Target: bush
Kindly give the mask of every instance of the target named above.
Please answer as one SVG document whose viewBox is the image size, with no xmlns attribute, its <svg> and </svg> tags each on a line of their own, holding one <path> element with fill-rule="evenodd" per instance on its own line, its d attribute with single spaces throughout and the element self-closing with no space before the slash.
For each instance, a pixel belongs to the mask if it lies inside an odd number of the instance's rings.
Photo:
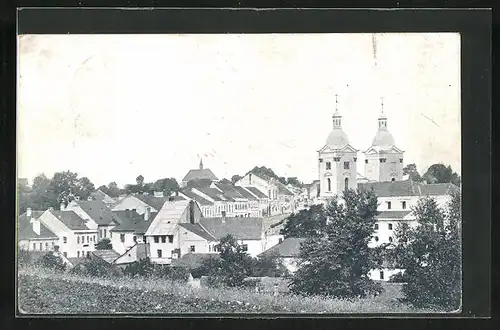
<svg viewBox="0 0 500 330">
<path fill-rule="evenodd" d="M 61 257 L 51 252 L 49 252 L 43 256 L 38 260 L 36 264 L 43 267 L 60 271 L 64 271 L 66 269 L 66 265 Z"/>
<path fill-rule="evenodd" d="M 126 266 L 122 274 L 133 277 L 155 277 L 168 279 L 170 280 L 186 282 L 188 281 L 190 273 L 186 268 L 180 267 L 173 267 L 169 265 L 156 265 L 150 262 L 150 258 L 146 258 Z"/>
<path fill-rule="evenodd" d="M 287 268 L 273 256 L 261 256 L 252 260 L 250 276 L 255 277 L 285 277 L 289 275 Z"/>
<path fill-rule="evenodd" d="M 389 279 L 389 282 L 396 283 L 404 283 L 404 277 L 402 273 L 400 272 L 395 274 Z"/>
<path fill-rule="evenodd" d="M 150 261 L 149 258 L 147 258 L 132 263 L 126 266 L 123 272 L 125 275 L 134 277 L 137 276 L 145 277 L 149 277 L 153 275 L 153 265 Z"/>
<path fill-rule="evenodd" d="M 95 246 L 95 249 L 98 250 L 112 250 L 112 245 L 110 239 L 106 238 L 103 238 L 105 239 L 101 239 Z"/>
<path fill-rule="evenodd" d="M 75 274 L 88 276 L 93 277 L 103 277 L 120 276 L 121 273 L 115 266 L 107 264 L 103 261 L 97 260 L 92 258 L 90 261 L 83 263 L 78 264 L 70 270 L 70 273 Z"/>
<path fill-rule="evenodd" d="M 27 265 L 31 263 L 31 256 L 28 250 L 18 250 L 18 254 L 17 259 L 19 265 Z"/>
</svg>

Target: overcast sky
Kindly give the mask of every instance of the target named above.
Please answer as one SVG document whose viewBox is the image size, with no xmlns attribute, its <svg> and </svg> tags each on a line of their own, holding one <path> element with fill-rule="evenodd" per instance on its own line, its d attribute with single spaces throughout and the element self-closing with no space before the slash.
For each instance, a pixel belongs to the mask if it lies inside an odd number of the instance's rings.
<svg viewBox="0 0 500 330">
<path fill-rule="evenodd" d="M 442 162 L 460 173 L 461 153 L 460 109 L 460 35 L 450 34 L 378 34 L 374 40 L 372 34 L 205 35 L 19 35 L 18 130 L 18 176 L 30 179 L 42 172 L 51 177 L 55 171 L 70 170 L 90 178 L 96 186 L 114 181 L 121 185 L 134 182 L 141 173 L 147 182 L 166 177 L 181 179 L 190 168 L 197 168 L 201 155 L 205 165 L 220 178 L 245 173 L 257 164 L 271 167 L 279 176 L 295 176 L 306 182 L 317 179 L 317 151 L 323 147 L 331 130 L 336 94 L 343 119 L 343 128 L 355 148 L 359 149 L 358 172 L 364 174 L 364 151 L 370 146 L 377 129 L 377 118 L 380 112 L 380 97 L 384 97 L 384 110 L 388 117 L 388 127 L 400 149 L 405 150 L 404 163 L 415 163 L 422 174 L 433 163 Z"/>
</svg>

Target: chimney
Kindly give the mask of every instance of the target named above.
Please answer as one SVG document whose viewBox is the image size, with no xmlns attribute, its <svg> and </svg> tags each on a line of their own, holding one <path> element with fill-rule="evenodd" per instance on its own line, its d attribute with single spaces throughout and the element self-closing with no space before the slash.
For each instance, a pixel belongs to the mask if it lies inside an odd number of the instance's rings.
<svg viewBox="0 0 500 330">
<path fill-rule="evenodd" d="M 32 210 L 31 207 L 28 207 L 26 211 L 26 214 L 27 218 L 31 218 L 32 214 Z"/>
<path fill-rule="evenodd" d="M 33 218 L 29 221 L 32 223 L 33 227 L 33 231 L 38 235 L 40 235 L 40 221 L 37 219 Z"/>
<path fill-rule="evenodd" d="M 151 209 L 150 207 L 146 207 L 146 209 L 144 215 L 144 220 L 147 221 L 149 220 L 150 216 Z"/>
<path fill-rule="evenodd" d="M 60 210 L 63 211 L 65 210 L 65 205 L 66 204 L 62 203 L 60 205 Z"/>
</svg>

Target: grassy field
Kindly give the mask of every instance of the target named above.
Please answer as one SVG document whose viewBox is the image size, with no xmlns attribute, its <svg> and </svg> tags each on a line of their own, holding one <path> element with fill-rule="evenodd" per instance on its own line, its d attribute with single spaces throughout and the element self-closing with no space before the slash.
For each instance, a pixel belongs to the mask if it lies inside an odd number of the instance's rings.
<svg viewBox="0 0 500 330">
<path fill-rule="evenodd" d="M 398 303 L 390 294 L 384 294 L 378 297 L 359 299 L 353 301 L 312 297 L 300 297 L 291 295 L 277 296 L 236 289 L 193 288 L 185 284 L 156 279 L 128 278 L 97 278 L 81 277 L 64 273 L 55 273 L 44 269 L 20 268 L 18 276 L 18 306 L 21 313 L 32 314 L 78 314 L 82 313 L 99 314 L 112 314 L 116 313 L 137 314 L 200 313 L 319 313 L 323 314 L 340 313 L 405 313 L 423 312 Z"/>
</svg>

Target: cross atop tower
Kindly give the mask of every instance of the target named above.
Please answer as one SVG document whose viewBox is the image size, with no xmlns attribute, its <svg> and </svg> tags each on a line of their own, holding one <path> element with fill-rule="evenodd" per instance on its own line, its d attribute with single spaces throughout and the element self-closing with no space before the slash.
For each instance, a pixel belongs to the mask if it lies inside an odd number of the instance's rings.
<svg viewBox="0 0 500 330">
<path fill-rule="evenodd" d="M 337 113 L 338 110 L 338 94 L 335 94 L 335 109 Z"/>
<path fill-rule="evenodd" d="M 383 115 L 383 111 L 384 109 L 383 110 L 384 106 L 384 97 L 381 97 L 381 111 Z"/>
</svg>

